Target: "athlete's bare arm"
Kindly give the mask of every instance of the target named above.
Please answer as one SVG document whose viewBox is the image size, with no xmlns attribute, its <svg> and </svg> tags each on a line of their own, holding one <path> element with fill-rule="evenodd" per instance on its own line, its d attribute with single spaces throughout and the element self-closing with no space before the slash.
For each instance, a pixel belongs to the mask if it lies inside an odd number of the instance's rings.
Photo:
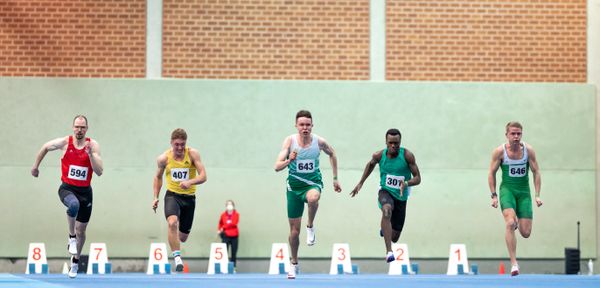
<svg viewBox="0 0 600 288">
<path fill-rule="evenodd" d="M 275 163 L 275 171 L 278 172 L 286 168 L 290 162 L 296 158 L 297 152 L 295 151 L 290 152 L 291 142 L 291 137 L 295 137 L 294 136 L 293 134 L 292 136 L 286 137 L 284 141 L 283 140 L 282 148 L 279 153 L 277 159 Z"/>
<path fill-rule="evenodd" d="M 324 138 L 319 137 L 318 139 L 319 147 L 323 152 L 329 156 L 331 167 L 332 165 L 332 171 L 334 179 L 333 181 L 334 189 L 338 193 L 342 191 L 340 184 L 339 185 L 337 166 L 337 157 L 335 151 L 327 142 Z"/>
<path fill-rule="evenodd" d="M 366 165 L 366 166 L 359 182 L 351 192 L 350 194 L 352 198 L 353 197 L 357 195 L 362 187 L 362 186 L 375 167 L 380 161 L 383 153 L 383 150 L 379 150 L 381 151 L 375 152 L 372 156 L 372 157 Z"/>
<path fill-rule="evenodd" d="M 414 154 L 407 149 L 405 149 L 405 151 L 404 155 L 410 171 L 411 171 L 412 177 L 410 180 L 401 182 L 400 193 L 401 197 L 403 195 L 403 191 L 405 190 L 407 186 L 415 186 L 420 184 L 421 182 L 421 177 L 420 173 Z"/>
<path fill-rule="evenodd" d="M 489 190 L 492 194 L 496 193 L 496 173 L 500 166 L 502 157 L 503 150 L 502 145 L 493 150 L 488 176 L 488 180 Z M 492 198 L 491 202 L 492 207 L 497 208 L 498 206 L 498 196 Z"/>
<path fill-rule="evenodd" d="M 100 155 L 100 146 L 95 140 L 91 139 L 91 141 L 87 144 L 85 149 L 88 154 L 91 164 L 93 171 L 99 176 L 101 176 L 103 172 L 103 162 Z"/>
<path fill-rule="evenodd" d="M 543 202 L 540 197 L 541 187 L 541 176 L 539 166 L 537 162 L 536 154 L 533 148 L 528 144 L 526 144 L 527 146 L 529 161 L 529 165 L 532 172 L 534 178 L 535 196 L 536 205 L 539 207 L 543 204 Z"/>
<path fill-rule="evenodd" d="M 154 177 L 153 186 L 153 193 L 154 197 L 153 198 L 152 209 L 156 212 L 157 207 L 158 207 L 160 191 L 162 186 L 163 179 L 163 175 L 167 164 L 167 157 L 166 153 L 162 153 L 157 159 L 157 170 Z"/>
<path fill-rule="evenodd" d="M 197 185 L 206 182 L 207 178 L 205 167 L 201 161 L 200 154 L 196 149 L 190 148 L 189 153 L 191 160 L 197 171 L 197 176 L 192 179 L 185 181 L 180 182 L 180 188 L 185 189 L 189 189 L 193 185 Z"/>
<path fill-rule="evenodd" d="M 57 150 L 59 149 L 64 150 L 68 142 L 68 136 L 64 137 L 58 138 L 49 141 L 42 146 L 37 155 L 31 171 L 32 176 L 38 177 L 39 173 L 39 166 L 47 153 L 47 152 Z"/>
</svg>

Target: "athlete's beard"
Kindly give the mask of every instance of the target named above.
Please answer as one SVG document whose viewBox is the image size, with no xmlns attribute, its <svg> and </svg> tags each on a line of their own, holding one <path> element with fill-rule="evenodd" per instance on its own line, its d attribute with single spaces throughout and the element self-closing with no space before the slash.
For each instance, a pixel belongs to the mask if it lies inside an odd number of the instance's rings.
<svg viewBox="0 0 600 288">
<path fill-rule="evenodd" d="M 76 133 L 75 135 L 77 140 L 82 140 L 84 138 L 84 134 L 80 133 Z"/>
</svg>

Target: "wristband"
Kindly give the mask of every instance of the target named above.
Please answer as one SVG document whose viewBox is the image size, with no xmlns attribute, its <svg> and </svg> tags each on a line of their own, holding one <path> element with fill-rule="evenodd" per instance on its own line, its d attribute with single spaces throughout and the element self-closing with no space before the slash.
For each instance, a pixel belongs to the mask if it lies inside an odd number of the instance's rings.
<svg viewBox="0 0 600 288">
<path fill-rule="evenodd" d="M 492 192 L 491 195 L 491 197 L 492 199 L 498 196 L 496 192 Z"/>
<path fill-rule="evenodd" d="M 338 178 L 339 177 L 335 176 L 334 175 L 333 180 L 338 180 Z"/>
</svg>

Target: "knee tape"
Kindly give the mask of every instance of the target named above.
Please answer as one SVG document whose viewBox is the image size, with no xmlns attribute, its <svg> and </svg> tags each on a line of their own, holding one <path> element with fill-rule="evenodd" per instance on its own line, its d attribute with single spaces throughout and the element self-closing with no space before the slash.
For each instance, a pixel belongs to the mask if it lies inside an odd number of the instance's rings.
<svg viewBox="0 0 600 288">
<path fill-rule="evenodd" d="M 67 207 L 67 212 L 68 216 L 72 217 L 76 217 L 78 213 L 80 206 L 78 199 L 73 195 L 68 195 L 68 196 L 64 198 L 64 203 Z"/>
</svg>

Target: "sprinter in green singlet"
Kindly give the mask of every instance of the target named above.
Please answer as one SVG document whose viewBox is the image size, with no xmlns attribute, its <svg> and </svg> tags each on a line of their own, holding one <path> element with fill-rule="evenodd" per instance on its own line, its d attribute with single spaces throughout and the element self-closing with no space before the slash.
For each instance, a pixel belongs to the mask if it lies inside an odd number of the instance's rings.
<svg viewBox="0 0 600 288">
<path fill-rule="evenodd" d="M 395 255 L 393 254 L 391 242 L 397 243 L 404 225 L 406 214 L 406 206 L 410 191 L 410 187 L 420 184 L 421 180 L 420 172 L 416 163 L 414 154 L 407 149 L 400 146 L 401 140 L 401 132 L 397 129 L 389 129 L 386 133 L 386 144 L 387 148 L 374 153 L 371 160 L 367 164 L 359 182 L 350 194 L 353 197 L 357 195 L 363 184 L 373 170 L 376 165 L 379 164 L 380 170 L 379 204 L 382 211 L 381 225 L 381 229 L 384 239 L 386 251 L 386 262 L 391 262 L 395 260 Z"/>
<path fill-rule="evenodd" d="M 334 190 L 339 193 L 341 189 L 337 177 L 337 158 L 334 150 L 323 138 L 311 133 L 313 125 L 311 113 L 305 110 L 301 110 L 296 115 L 296 127 L 299 132 L 285 138 L 275 164 L 275 171 L 281 171 L 288 167 L 289 173 L 287 180 L 287 207 L 290 229 L 289 242 L 291 250 L 291 267 L 288 273 L 288 279 L 294 279 L 298 270 L 298 252 L 301 221 L 304 209 L 304 203 L 308 204 L 307 239 L 307 246 L 313 246 L 316 241 L 315 231 L 313 223 L 318 207 L 318 203 L 323 186 L 321 173 L 319 167 L 319 156 L 321 150 L 329 156 L 332 169 Z"/>
<path fill-rule="evenodd" d="M 505 234 L 505 239 L 511 262 L 511 276 L 519 275 L 519 267 L 516 258 L 516 243 L 515 230 L 519 229 L 520 234 L 526 239 L 530 236 L 532 228 L 532 201 L 529 183 L 529 169 L 533 173 L 536 205 L 540 207 L 543 203 L 540 198 L 541 178 L 535 152 L 532 146 L 521 141 L 523 126 L 518 122 L 509 122 L 506 126 L 506 132 L 507 142 L 496 148 L 493 152 L 488 178 L 489 188 L 491 192 L 492 204 L 494 208 L 498 208 L 498 195 L 496 191 L 496 172 L 500 167 L 502 171 L 502 181 L 500 185 L 500 204 L 506 225 Z"/>
</svg>

